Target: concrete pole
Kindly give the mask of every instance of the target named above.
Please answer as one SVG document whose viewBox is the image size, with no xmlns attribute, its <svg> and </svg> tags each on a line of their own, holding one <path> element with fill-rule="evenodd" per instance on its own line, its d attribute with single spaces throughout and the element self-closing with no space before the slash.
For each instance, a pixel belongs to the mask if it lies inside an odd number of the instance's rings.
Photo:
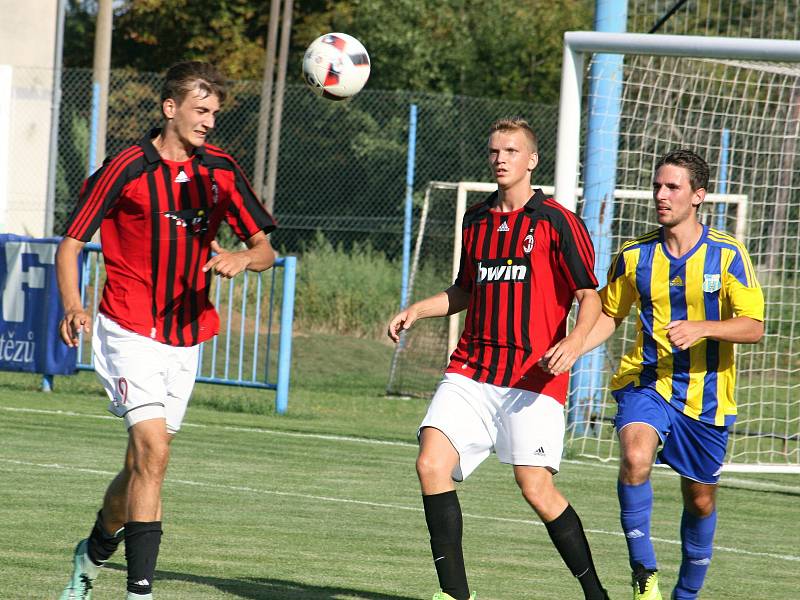
<svg viewBox="0 0 800 600">
<path fill-rule="evenodd" d="M 611 259 L 611 239 L 618 150 L 623 72 L 623 54 L 596 54 L 591 67 L 591 86 L 584 168 L 584 195 L 583 218 L 595 247 L 595 273 L 601 288 L 605 285 L 607 272 Z M 579 359 L 573 367 L 568 422 L 581 435 L 595 421 L 603 395 L 603 363 L 606 347 L 600 346 Z M 627 25 L 627 0 L 596 0 L 594 25 L 595 31 L 610 32 L 625 32 Z M 599 429 L 591 432 L 595 436 L 599 435 Z"/>
<path fill-rule="evenodd" d="M 53 90 L 53 96 L 51 114 L 51 126 L 48 159 L 48 176 L 44 234 L 48 237 L 53 235 L 54 229 L 55 195 L 59 132 L 60 110 L 62 95 L 62 88 L 63 45 L 64 27 L 66 7 L 66 0 L 58 0 L 57 9 L 56 41 L 54 63 Z"/>
<path fill-rule="evenodd" d="M 271 0 L 263 78 L 258 121 L 257 137 L 253 178 L 253 186 L 263 202 L 267 198 L 264 179 L 267 147 L 267 143 L 273 88 L 274 72 L 280 14 L 280 0 Z"/>
<path fill-rule="evenodd" d="M 106 155 L 106 141 L 108 101 L 111 53 L 113 22 L 113 0 L 98 0 L 98 10 L 96 23 L 93 70 L 93 86 L 99 87 L 99 96 L 98 117 L 94 157 L 89 157 L 95 161 L 89 168 L 92 172 L 101 165 Z"/>
<path fill-rule="evenodd" d="M 288 57 L 289 45 L 292 24 L 293 0 L 285 0 L 281 28 L 282 34 L 278 62 L 278 73 L 275 91 L 275 103 L 273 112 L 266 189 L 263 201 L 269 213 L 274 213 L 274 200 L 276 185 L 280 135 L 284 94 Z"/>
</svg>

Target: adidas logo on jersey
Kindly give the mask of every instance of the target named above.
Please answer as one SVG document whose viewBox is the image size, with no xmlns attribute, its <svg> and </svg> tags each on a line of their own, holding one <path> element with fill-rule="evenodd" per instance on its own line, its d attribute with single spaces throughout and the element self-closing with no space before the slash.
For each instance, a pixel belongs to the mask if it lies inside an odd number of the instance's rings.
<svg viewBox="0 0 800 600">
<path fill-rule="evenodd" d="M 509 231 L 509 227 L 506 221 L 503 221 L 496 231 L 499 232 L 507 232 Z"/>
<path fill-rule="evenodd" d="M 510 281 L 524 281 L 528 279 L 528 265 L 523 262 L 524 259 L 497 259 L 497 260 L 478 261 L 478 272 L 477 283 L 479 285 L 493 282 Z"/>
<path fill-rule="evenodd" d="M 174 180 L 175 183 L 185 183 L 190 181 L 190 179 L 186 173 L 184 172 L 186 171 L 181 170 L 178 174 Z"/>
<path fill-rule="evenodd" d="M 541 445 L 534 453 L 535 456 L 546 456 L 546 454 L 543 447 Z"/>
<path fill-rule="evenodd" d="M 676 275 L 671 281 L 670 279 L 670 287 L 683 287 L 684 285 L 683 281 L 680 277 Z"/>
</svg>

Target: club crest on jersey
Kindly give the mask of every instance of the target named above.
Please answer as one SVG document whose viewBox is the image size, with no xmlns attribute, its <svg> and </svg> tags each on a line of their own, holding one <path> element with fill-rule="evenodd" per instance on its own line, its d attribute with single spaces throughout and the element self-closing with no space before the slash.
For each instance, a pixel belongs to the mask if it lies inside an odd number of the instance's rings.
<svg viewBox="0 0 800 600">
<path fill-rule="evenodd" d="M 529 267 L 525 259 L 519 258 L 504 258 L 479 261 L 477 267 L 477 285 L 483 285 L 498 282 L 519 282 L 528 280 Z"/>
<path fill-rule="evenodd" d="M 522 243 L 522 249 L 525 254 L 529 254 L 533 251 L 535 241 L 533 234 L 529 233 L 524 239 Z"/>
<path fill-rule="evenodd" d="M 718 291 L 721 287 L 721 274 L 704 274 L 703 291 L 710 293 Z"/>
</svg>

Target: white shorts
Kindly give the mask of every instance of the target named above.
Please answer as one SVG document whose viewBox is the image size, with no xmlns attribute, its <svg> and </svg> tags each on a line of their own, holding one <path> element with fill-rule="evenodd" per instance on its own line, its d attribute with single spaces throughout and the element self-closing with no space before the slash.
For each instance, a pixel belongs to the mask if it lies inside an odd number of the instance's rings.
<svg viewBox="0 0 800 600">
<path fill-rule="evenodd" d="M 476 381 L 456 373 L 446 373 L 436 391 L 420 428 L 431 427 L 442 430 L 459 454 L 459 464 L 453 469 L 452 478 L 456 481 L 464 481 L 493 450 L 501 462 L 517 466 L 543 466 L 555 473 L 559 471 L 565 429 L 564 406 L 551 397 L 522 389 L 502 387 Z"/>
<path fill-rule="evenodd" d="M 165 418 L 168 432 L 176 433 L 180 428 L 195 381 L 198 361 L 199 346 L 179 347 L 164 344 L 123 328 L 99 312 L 95 322 L 92 342 L 95 370 L 110 400 L 109 411 L 124 419 L 128 428 L 139 422 L 151 419 Z"/>
</svg>

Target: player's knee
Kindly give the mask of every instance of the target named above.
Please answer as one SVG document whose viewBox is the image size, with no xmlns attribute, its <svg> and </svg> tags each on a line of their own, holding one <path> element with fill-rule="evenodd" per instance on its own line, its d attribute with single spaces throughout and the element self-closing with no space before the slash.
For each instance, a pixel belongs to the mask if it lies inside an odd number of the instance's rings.
<svg viewBox="0 0 800 600">
<path fill-rule="evenodd" d="M 523 497 L 533 508 L 537 510 L 542 507 L 551 503 L 554 495 L 557 493 L 550 474 L 543 469 L 535 469 L 526 473 L 522 478 L 519 473 L 515 473 L 515 479 Z"/>
<path fill-rule="evenodd" d="M 542 507 L 544 503 L 543 500 L 543 493 L 537 488 L 530 485 L 520 485 L 520 490 L 522 495 L 526 502 L 538 512 Z"/>
<path fill-rule="evenodd" d="M 149 479 L 163 479 L 165 474 L 169 458 L 169 444 L 152 441 L 141 445 L 133 452 L 132 472 L 141 477 L 146 477 Z"/>
<path fill-rule="evenodd" d="M 715 504 L 713 496 L 709 495 L 699 495 L 693 497 L 686 502 L 686 508 L 693 516 L 700 518 L 705 518 L 711 515 L 715 509 Z"/>
<path fill-rule="evenodd" d="M 431 481 L 445 477 L 449 478 L 452 471 L 452 466 L 448 465 L 442 458 L 432 453 L 428 453 L 422 452 L 418 457 L 416 463 L 416 471 L 421 482 Z"/>
<path fill-rule="evenodd" d="M 628 449 L 621 458 L 620 467 L 620 480 L 627 485 L 638 485 L 644 483 L 649 478 L 652 465 L 652 457 L 647 453 L 637 449 Z"/>
</svg>

